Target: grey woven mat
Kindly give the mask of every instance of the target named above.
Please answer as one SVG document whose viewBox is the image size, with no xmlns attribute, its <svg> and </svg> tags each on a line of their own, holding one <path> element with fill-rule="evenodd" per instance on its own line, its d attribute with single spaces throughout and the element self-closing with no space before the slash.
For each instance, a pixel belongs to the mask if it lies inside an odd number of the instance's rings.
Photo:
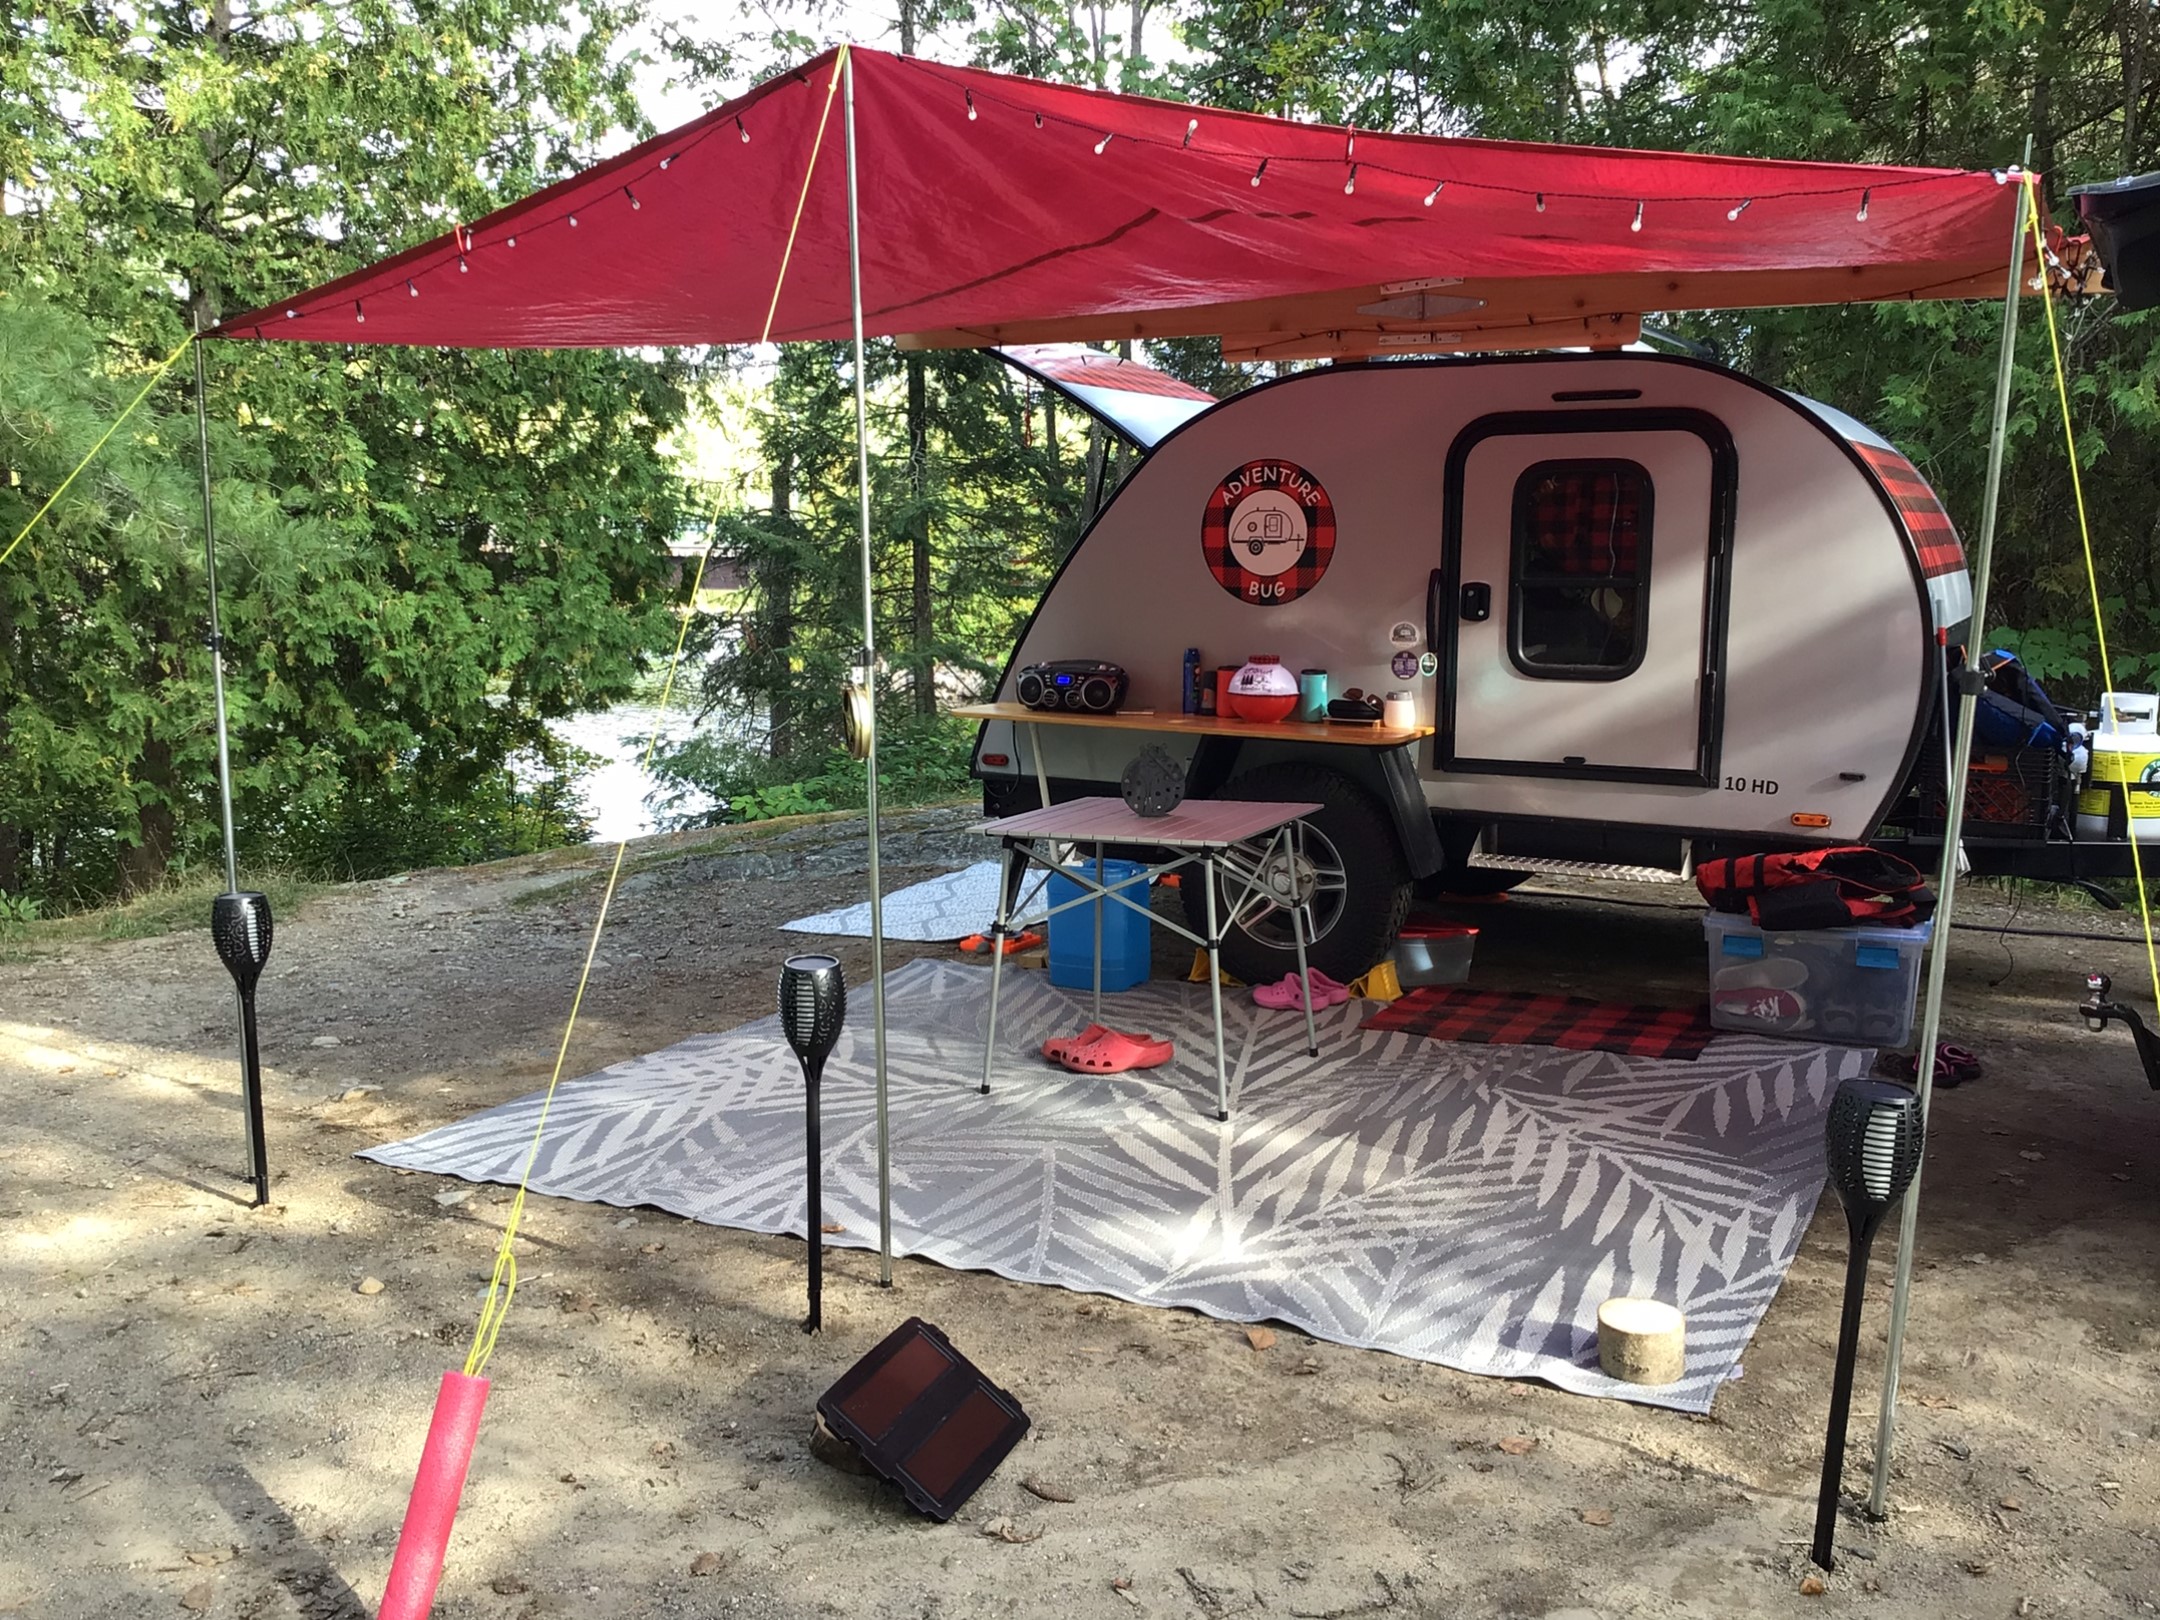
<svg viewBox="0 0 2160 1620">
<path fill-rule="evenodd" d="M 994 1093 L 977 1094 L 988 967 L 918 960 L 888 976 L 894 1227 L 897 1253 L 1145 1303 L 1186 1306 L 1232 1321 L 1282 1320 L 1321 1337 L 1479 1372 L 1542 1378 L 1569 1390 L 1703 1412 L 1772 1302 L 1823 1184 L 1822 1113 L 1839 1077 L 1867 1072 L 1868 1052 L 1723 1036 L 1696 1062 L 1660 1062 L 1541 1048 L 1461 1046 L 1357 1029 L 1360 1002 L 1323 1013 L 1321 1058 L 1305 1056 L 1300 1017 L 1226 1000 L 1235 1107 L 1229 1124 L 1214 1121 L 1205 987 L 1157 982 L 1111 998 L 1111 1021 L 1175 1037 L 1179 1056 L 1159 1071 L 1107 1078 L 1075 1076 L 1033 1057 L 1043 1039 L 1087 1022 L 1088 996 L 1054 989 L 1040 972 L 1007 973 Z M 533 1177 L 534 1190 L 765 1232 L 803 1230 L 802 1079 L 771 1018 L 619 1064 L 561 1088 Z M 868 995 L 855 988 L 851 1021 L 825 1078 L 826 1219 L 846 1226 L 833 1243 L 874 1247 L 877 1228 Z M 1620 1293 L 1657 1296 L 1688 1313 L 1687 1377 L 1656 1391 L 1612 1382 L 1596 1369 L 1596 1306 Z M 388 1165 L 514 1183 L 539 1105 L 531 1096 L 366 1155 Z"/>
</svg>

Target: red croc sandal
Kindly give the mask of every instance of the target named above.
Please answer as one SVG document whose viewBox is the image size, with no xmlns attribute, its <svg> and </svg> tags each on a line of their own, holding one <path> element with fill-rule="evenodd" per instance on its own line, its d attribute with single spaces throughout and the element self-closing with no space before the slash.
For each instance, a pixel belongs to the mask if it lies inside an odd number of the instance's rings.
<svg viewBox="0 0 2160 1620">
<path fill-rule="evenodd" d="M 1064 1063 L 1068 1055 L 1110 1033 L 1109 1027 L 1092 1022 L 1076 1035 L 1054 1037 L 1044 1042 L 1041 1049 L 1044 1058 L 1054 1063 Z"/>
<path fill-rule="evenodd" d="M 1096 1039 L 1068 1052 L 1059 1060 L 1064 1068 L 1078 1073 L 1109 1074 L 1156 1067 L 1169 1062 L 1174 1055 L 1174 1043 L 1142 1035 L 1135 1035 L 1111 1029 Z"/>
</svg>

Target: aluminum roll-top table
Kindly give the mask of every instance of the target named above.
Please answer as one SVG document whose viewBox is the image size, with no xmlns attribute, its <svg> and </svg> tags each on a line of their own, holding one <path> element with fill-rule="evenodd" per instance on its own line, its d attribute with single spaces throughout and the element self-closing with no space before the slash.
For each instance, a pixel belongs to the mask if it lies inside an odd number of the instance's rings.
<svg viewBox="0 0 2160 1620">
<path fill-rule="evenodd" d="M 1091 796 L 980 824 L 976 830 L 1000 840 L 1003 848 L 998 911 L 992 927 L 992 980 L 981 1091 L 989 1093 L 1006 941 L 1026 870 L 1033 864 L 1058 873 L 1081 889 L 1077 897 L 1050 907 L 1050 914 L 1115 901 L 1192 942 L 1207 953 L 1215 1051 L 1217 1120 L 1229 1119 L 1221 989 L 1220 942 L 1224 931 L 1281 909 L 1290 915 L 1310 1053 L 1317 1056 L 1318 1044 L 1305 951 L 1314 924 L 1308 901 L 1296 892 L 1303 818 L 1323 808 L 1317 803 L 1190 799 L 1164 817 L 1141 817 L 1115 798 Z M 1158 876 L 1196 867 L 1205 885 L 1206 935 L 1151 911 L 1145 899 Z M 1112 888 L 1103 881 L 1103 852 L 1107 846 L 1137 846 L 1160 850 L 1162 858 Z M 1102 1022 L 1101 916 L 1097 910 L 1094 956 L 1094 1017 Z M 1093 865 L 1063 866 L 1055 846 L 1093 846 Z M 1124 891 L 1139 887 L 1138 902 Z"/>
</svg>

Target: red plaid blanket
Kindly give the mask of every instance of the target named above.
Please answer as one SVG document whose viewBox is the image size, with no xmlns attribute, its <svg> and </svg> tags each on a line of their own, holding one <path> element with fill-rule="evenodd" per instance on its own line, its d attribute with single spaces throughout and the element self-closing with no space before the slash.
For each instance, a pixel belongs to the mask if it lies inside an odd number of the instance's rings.
<svg viewBox="0 0 2160 1620">
<path fill-rule="evenodd" d="M 1635 1057 L 1694 1060 L 1715 1036 L 1706 1007 L 1676 1008 L 1606 1003 L 1578 997 L 1440 987 L 1415 988 L 1365 1019 L 1362 1027 L 1468 1044 L 1531 1044 L 1579 1050 L 1604 1050 Z"/>
</svg>

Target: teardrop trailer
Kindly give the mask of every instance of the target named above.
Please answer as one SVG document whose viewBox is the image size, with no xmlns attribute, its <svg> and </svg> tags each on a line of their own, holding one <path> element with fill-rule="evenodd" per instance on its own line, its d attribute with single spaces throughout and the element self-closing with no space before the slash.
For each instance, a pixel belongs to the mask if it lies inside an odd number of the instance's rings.
<svg viewBox="0 0 2160 1620">
<path fill-rule="evenodd" d="M 1909 810 L 1930 766 L 1939 782 L 1944 646 L 1960 644 L 1972 610 L 1963 550 L 1948 515 L 1916 468 L 1886 440 L 1843 413 L 1698 360 L 1634 352 L 1457 358 L 1328 366 L 1259 386 L 1203 411 L 1161 439 L 1080 540 L 1019 639 L 996 696 L 1010 703 L 1026 665 L 1082 657 L 1122 664 L 1132 682 L 1125 711 L 1179 712 L 1183 649 L 1197 645 L 1209 667 L 1261 653 L 1326 671 L 1331 691 L 1411 692 L 1423 735 L 1392 739 L 1355 726 L 1278 728 L 1235 723 L 1152 737 L 1186 765 L 1192 795 L 1318 801 L 1297 883 L 1314 891 L 1317 965 L 1347 979 L 1386 955 L 1415 891 L 1491 892 L 1539 870 L 1678 876 L 1715 855 L 1872 839 Z M 975 758 L 988 812 L 1007 815 L 1053 799 L 1111 792 L 1140 740 L 1109 716 L 1096 725 L 985 720 Z M 1290 929 L 1265 915 L 1226 942 L 1229 969 L 1258 983 L 1288 971 Z"/>
</svg>

